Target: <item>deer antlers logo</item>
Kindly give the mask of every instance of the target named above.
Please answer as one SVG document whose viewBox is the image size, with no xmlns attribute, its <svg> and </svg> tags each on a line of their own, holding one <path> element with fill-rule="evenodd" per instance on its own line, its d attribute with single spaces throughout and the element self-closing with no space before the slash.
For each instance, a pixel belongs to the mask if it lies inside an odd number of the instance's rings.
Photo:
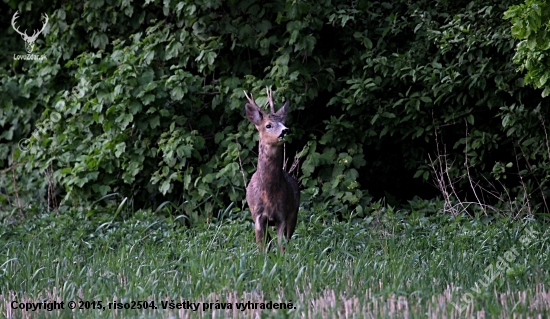
<svg viewBox="0 0 550 319">
<path fill-rule="evenodd" d="M 19 16 L 19 14 L 17 10 L 13 17 L 11 22 L 12 26 L 17 33 L 19 33 L 25 42 L 25 47 L 26 51 L 30 54 L 33 50 L 34 48 L 34 44 L 38 36 L 42 33 L 45 28 L 47 24 L 49 19 L 46 13 L 43 15 L 44 21 L 41 31 L 35 30 L 32 36 L 28 36 L 26 32 L 27 30 L 23 33 L 18 30 L 18 27 L 16 27 L 15 22 Z"/>
</svg>

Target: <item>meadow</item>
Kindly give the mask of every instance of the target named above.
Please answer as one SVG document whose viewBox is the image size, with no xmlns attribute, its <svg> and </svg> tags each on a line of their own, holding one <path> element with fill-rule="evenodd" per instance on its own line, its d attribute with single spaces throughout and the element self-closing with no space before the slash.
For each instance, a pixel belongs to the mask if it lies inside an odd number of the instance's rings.
<svg viewBox="0 0 550 319">
<path fill-rule="evenodd" d="M 366 217 L 350 216 L 338 219 L 320 209 L 301 210 L 297 229 L 284 254 L 275 249 L 267 253 L 258 251 L 253 234 L 252 223 L 247 211 L 226 209 L 210 220 L 190 226 L 183 217 L 142 210 L 117 214 L 81 212 L 74 210 L 37 214 L 17 223 L 5 217 L 0 227 L 0 313 L 8 318 L 251 318 L 544 318 L 550 313 L 549 270 L 550 237 L 546 226 L 528 217 L 518 220 L 488 218 L 484 216 L 454 216 L 441 213 L 435 202 L 418 201 L 408 210 L 381 205 Z M 65 309 L 47 310 L 55 302 Z"/>
</svg>

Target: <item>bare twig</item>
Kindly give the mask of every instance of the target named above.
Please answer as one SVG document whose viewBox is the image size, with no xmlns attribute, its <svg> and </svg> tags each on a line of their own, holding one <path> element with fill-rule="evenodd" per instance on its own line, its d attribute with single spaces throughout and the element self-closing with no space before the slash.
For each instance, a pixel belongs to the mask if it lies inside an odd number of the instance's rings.
<svg viewBox="0 0 550 319">
<path fill-rule="evenodd" d="M 518 175 L 520 179 L 520 182 L 523 188 L 524 192 L 524 198 L 527 203 L 528 209 L 528 213 L 531 214 L 531 209 L 530 202 L 528 194 L 527 189 L 523 180 L 523 176 L 522 176 L 520 171 L 519 170 L 519 164 L 518 157 L 516 151 L 514 146 L 514 148 L 515 158 L 518 171 Z M 519 216 L 523 208 L 520 208 L 514 218 L 515 219 L 517 219 Z M 517 143 L 518 145 L 519 147 L 519 143 Z"/>
<path fill-rule="evenodd" d="M 13 185 L 14 193 L 16 198 L 17 206 L 19 214 L 19 217 L 22 218 L 24 217 L 22 209 L 22 207 L 18 191 L 17 185 L 17 181 L 15 175 L 15 170 L 16 164 L 14 154 L 15 153 L 13 147 L 12 149 L 12 164 L 11 168 Z"/>
<path fill-rule="evenodd" d="M 477 202 L 481 204 L 481 202 L 478 196 L 475 188 L 476 188 L 473 184 L 470 173 L 469 169 L 468 160 L 468 127 L 466 119 L 465 121 L 466 130 L 465 149 L 465 160 L 464 165 L 466 168 L 468 180 L 470 184 L 470 186 L 476 198 Z M 484 207 L 485 206 L 480 205 L 485 215 L 487 215 L 487 213 Z"/>
<path fill-rule="evenodd" d="M 513 205 L 514 201 L 513 201 L 511 196 L 507 188 L 499 181 L 500 184 L 506 194 L 507 198 L 508 198 L 509 208 L 509 213 L 511 214 L 513 212 L 514 208 L 512 205 Z"/>
<path fill-rule="evenodd" d="M 496 208 L 490 205 L 486 204 L 485 197 L 485 192 L 489 196 L 499 199 L 499 193 L 485 189 L 479 182 L 474 182 L 469 171 L 468 158 L 468 127 L 466 122 L 466 149 L 464 165 L 466 168 L 466 173 L 458 177 L 454 180 L 450 177 L 450 173 L 453 163 L 449 163 L 445 144 L 443 144 L 443 151 L 441 150 L 439 137 L 432 110 L 432 117 L 436 142 L 436 149 L 437 155 L 434 159 L 428 154 L 430 162 L 429 166 L 433 172 L 434 178 L 434 184 L 440 191 L 443 196 L 444 202 L 444 211 L 450 212 L 455 216 L 465 212 L 469 215 L 468 209 L 473 205 L 481 208 L 486 216 L 489 209 L 498 212 Z M 459 195 L 453 185 L 464 178 L 467 178 L 471 188 L 476 198 L 476 202 L 466 201 L 461 201 Z M 453 205 L 453 198 L 458 202 Z M 478 195 L 478 189 L 482 192 Z M 491 183 L 488 184 L 494 187 Z"/>
<path fill-rule="evenodd" d="M 534 173 L 534 171 L 528 159 L 519 142 L 517 142 L 517 144 L 520 149 L 529 169 L 529 170 L 533 176 L 534 179 L 538 186 L 539 191 L 540 190 L 546 210 L 550 212 L 550 211 L 547 204 L 545 195 L 544 194 L 543 189 L 541 184 Z"/>
<path fill-rule="evenodd" d="M 477 202 L 466 202 L 462 201 L 457 204 L 453 206 L 462 206 L 464 212 L 470 205 L 482 206 L 492 210 L 496 212 L 498 212 L 498 210 L 494 207 L 493 206 Z M 466 207 L 464 207 L 465 204 L 469 205 Z M 461 213 L 462 211 L 458 212 Z"/>
<path fill-rule="evenodd" d="M 237 149 L 239 162 L 244 184 L 245 188 L 248 185 L 246 177 L 244 171 L 240 155 L 240 149 L 239 151 L 240 145 L 238 141 L 236 136 L 235 138 L 237 147 Z"/>
<path fill-rule="evenodd" d="M 266 86 L 267 99 L 267 103 L 269 103 L 270 107 L 270 111 L 271 113 L 275 113 L 273 98 L 272 89 Z"/>
<path fill-rule="evenodd" d="M 283 144 L 283 165 L 282 169 L 285 170 L 286 170 L 287 162 L 288 164 L 288 158 L 286 156 L 286 144 L 287 143 Z"/>
<path fill-rule="evenodd" d="M 45 174 L 48 179 L 48 192 L 47 190 L 48 196 L 47 200 L 48 202 L 48 210 L 49 210 L 51 206 L 57 213 L 58 208 L 58 204 L 55 195 L 55 184 L 53 174 L 53 165 L 51 161 L 50 161 L 48 169 L 45 172 Z"/>
<path fill-rule="evenodd" d="M 544 131 L 545 135 L 545 139 L 547 150 L 548 156 L 549 161 L 550 159 L 550 149 L 548 136 L 545 124 L 544 118 L 542 117 L 541 116 L 541 121 L 542 127 Z"/>
<path fill-rule="evenodd" d="M 435 176 L 434 181 L 435 186 L 439 189 L 443 196 L 444 202 L 444 211 L 450 211 L 453 215 L 457 215 L 461 212 L 456 212 L 452 203 L 451 202 L 451 194 L 454 194 L 456 199 L 459 199 L 454 189 L 453 183 L 448 173 L 452 165 L 448 165 L 447 158 L 446 148 L 445 144 L 443 145 L 444 149 L 444 152 L 442 156 L 439 144 L 439 138 L 432 109 L 432 118 L 436 143 L 437 158 L 432 160 L 431 156 L 428 154 L 430 161 L 430 166 Z"/>
<path fill-rule="evenodd" d="M 292 172 L 296 170 L 299 164 L 301 158 L 303 157 L 307 145 L 306 143 L 300 152 L 297 152 L 294 158 L 293 164 L 291 166 L 288 172 L 290 173 L 288 174 L 292 174 Z"/>
</svg>

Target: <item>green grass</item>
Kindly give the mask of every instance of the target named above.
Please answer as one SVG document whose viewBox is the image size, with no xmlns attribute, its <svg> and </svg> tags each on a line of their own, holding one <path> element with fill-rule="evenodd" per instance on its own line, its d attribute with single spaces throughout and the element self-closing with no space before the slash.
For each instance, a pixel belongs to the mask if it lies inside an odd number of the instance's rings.
<svg viewBox="0 0 550 319">
<path fill-rule="evenodd" d="M 483 315 L 487 318 L 532 317 L 550 314 L 549 271 L 550 236 L 546 226 L 527 220 L 520 221 L 494 220 L 490 223 L 477 219 L 435 215 L 427 217 L 419 213 L 397 212 L 382 208 L 374 216 L 338 221 L 319 211 L 301 211 L 298 228 L 284 255 L 276 250 L 267 253 L 257 251 L 250 219 L 244 214 L 187 229 L 172 218 L 165 218 L 146 211 L 139 211 L 129 216 L 96 215 L 88 217 L 74 211 L 33 216 L 18 226 L 9 225 L 7 221 L 0 225 L 0 313 L 9 318 L 42 317 L 114 318 L 120 316 L 138 318 L 220 317 L 331 318 L 335 317 L 356 318 L 462 318 Z M 10 307 L 14 300 L 21 302 L 64 301 L 66 309 L 69 301 L 101 301 L 106 308 L 110 302 L 154 301 L 157 310 L 103 310 L 24 311 Z M 258 302 L 292 303 L 292 310 L 235 309 L 236 302 Z M 199 311 L 183 309 L 162 309 L 161 301 L 200 302 Z M 203 310 L 203 303 L 232 303 L 232 310 Z M 538 233 L 529 243 L 520 243 L 529 228 Z M 499 270 L 496 264 L 506 256 L 514 259 Z M 506 255 L 511 249 L 518 254 Z"/>
</svg>

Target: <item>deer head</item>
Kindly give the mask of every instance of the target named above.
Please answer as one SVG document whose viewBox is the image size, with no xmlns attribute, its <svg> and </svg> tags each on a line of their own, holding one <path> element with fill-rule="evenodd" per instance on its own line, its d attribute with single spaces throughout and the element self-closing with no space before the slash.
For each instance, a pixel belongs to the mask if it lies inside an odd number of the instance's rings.
<svg viewBox="0 0 550 319">
<path fill-rule="evenodd" d="M 47 24 L 49 19 L 46 13 L 43 15 L 44 21 L 41 31 L 35 30 L 32 36 L 28 36 L 26 33 L 27 30 L 23 33 L 19 31 L 15 24 L 15 20 L 20 16 L 18 16 L 18 12 L 17 10 L 13 17 L 11 22 L 14 29 L 17 33 L 19 33 L 25 42 L 25 48 L 28 53 L 32 53 L 32 52 L 34 48 L 34 43 L 39 35 L 42 33 L 45 28 Z"/>
<path fill-rule="evenodd" d="M 290 131 L 284 124 L 286 120 L 288 107 L 288 101 L 284 104 L 282 108 L 275 112 L 271 88 L 266 88 L 268 99 L 270 106 L 271 112 L 269 115 L 259 107 L 254 100 L 252 94 L 248 95 L 245 90 L 244 93 L 248 100 L 245 106 L 246 114 L 250 122 L 254 124 L 260 135 L 260 141 L 265 144 L 271 146 L 277 146 L 282 145 L 285 141 L 285 137 Z"/>
</svg>

